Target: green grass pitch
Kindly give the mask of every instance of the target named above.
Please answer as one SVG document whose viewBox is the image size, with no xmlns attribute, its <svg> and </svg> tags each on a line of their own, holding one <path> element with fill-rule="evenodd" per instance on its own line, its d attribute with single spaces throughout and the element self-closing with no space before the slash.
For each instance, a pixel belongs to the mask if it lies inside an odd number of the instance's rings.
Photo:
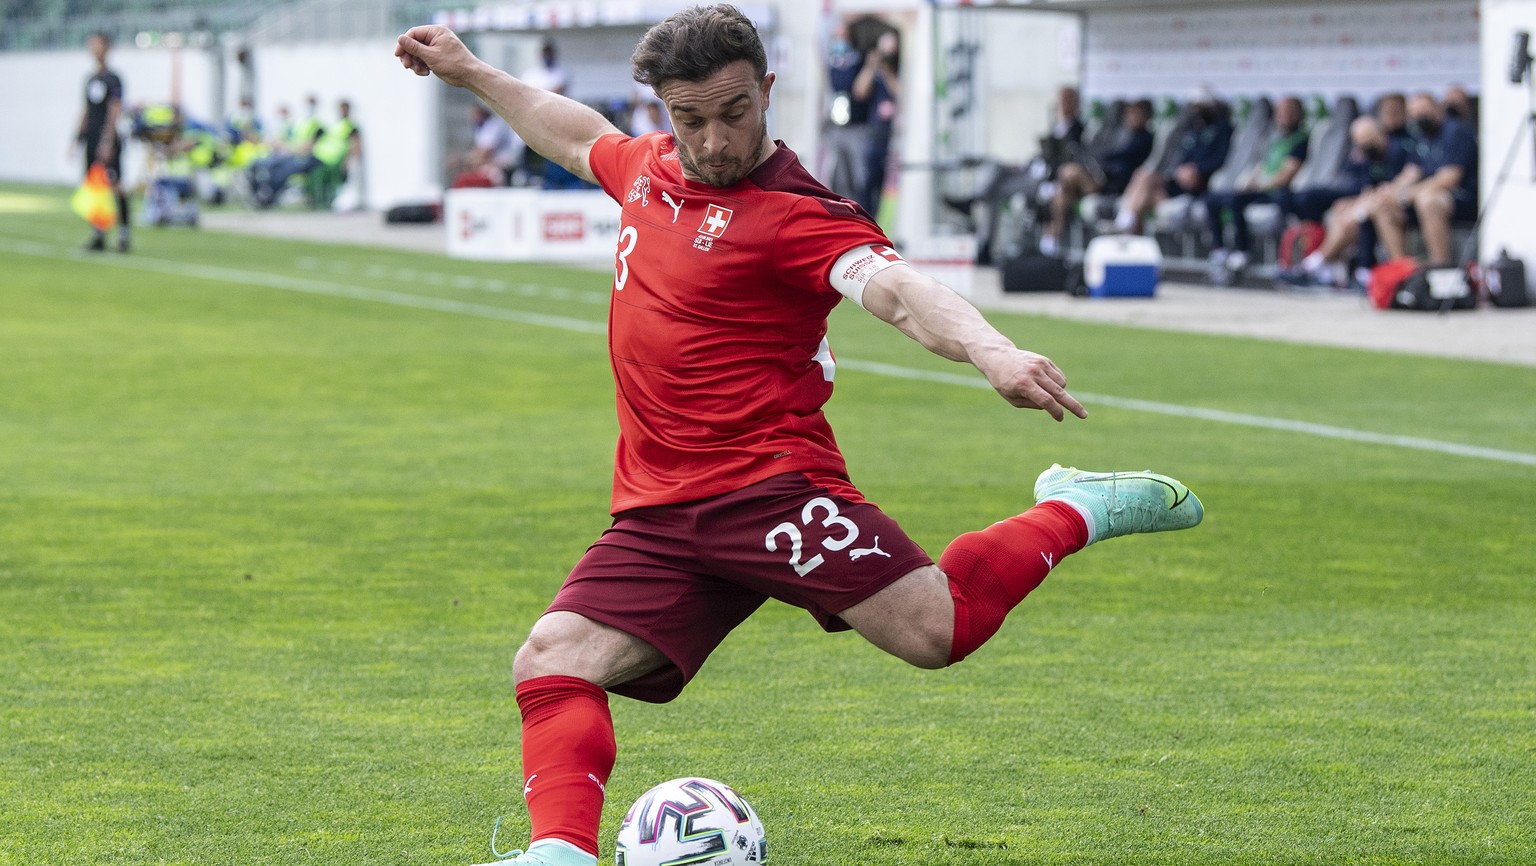
<svg viewBox="0 0 1536 866">
<path fill-rule="evenodd" d="M 605 525 L 615 421 L 602 337 L 608 276 L 580 270 L 453 261 L 428 255 L 173 230 L 140 230 L 132 256 L 77 253 L 85 233 L 57 190 L 0 186 L 0 864 L 465 864 L 485 861 L 495 816 L 518 842 L 525 832 L 509 661 L 568 568 Z M 962 374 L 847 304 L 833 318 L 832 346 L 847 361 L 829 411 L 858 483 L 935 555 L 953 536 L 1024 508 L 1034 476 L 1050 462 L 1171 472 L 1201 494 L 1209 516 L 1195 532 L 1112 541 L 1073 558 L 1026 601 L 989 645 L 952 671 L 916 672 L 848 635 L 823 636 L 804 613 L 772 603 L 728 640 L 681 699 L 662 708 L 613 699 L 620 749 L 604 818 L 604 858 L 629 801 L 659 780 L 696 773 L 734 784 L 764 817 L 774 866 L 893 864 L 1514 864 L 1536 862 L 1536 466 L 1095 406 L 1090 420 L 1057 425 L 976 389 L 861 372 L 856 361 Z M 994 315 L 1019 343 L 1054 357 L 1081 391 L 1536 454 L 1536 369 Z"/>
</svg>

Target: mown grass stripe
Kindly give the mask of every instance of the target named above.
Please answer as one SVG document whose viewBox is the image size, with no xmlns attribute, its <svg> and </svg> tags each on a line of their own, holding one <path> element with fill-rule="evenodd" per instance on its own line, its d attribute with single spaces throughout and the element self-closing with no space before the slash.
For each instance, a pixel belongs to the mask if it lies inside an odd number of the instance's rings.
<svg viewBox="0 0 1536 866">
<path fill-rule="evenodd" d="M 606 324 L 589 320 L 509 309 L 501 307 L 264 272 L 140 257 L 114 257 L 85 254 L 51 245 L 11 238 L 0 238 L 0 248 L 12 253 L 46 257 L 73 256 L 81 262 L 350 299 L 533 325 L 596 335 L 606 334 Z M 1315 437 L 1372 444 L 1536 467 L 1536 454 L 1426 438 L 1376 432 L 1296 420 L 1078 391 L 1078 398 L 1088 403 L 1134 411 L 1301 434 Z M 837 364 L 845 369 L 876 375 L 990 390 L 990 384 L 973 374 L 954 374 L 840 357 Z"/>
</svg>

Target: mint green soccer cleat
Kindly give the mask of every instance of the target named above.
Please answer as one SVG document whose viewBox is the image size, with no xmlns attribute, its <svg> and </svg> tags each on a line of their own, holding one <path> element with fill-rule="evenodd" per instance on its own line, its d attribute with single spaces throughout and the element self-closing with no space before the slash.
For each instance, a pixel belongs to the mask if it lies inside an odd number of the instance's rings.
<svg viewBox="0 0 1536 866">
<path fill-rule="evenodd" d="M 515 850 L 507 853 L 506 859 L 500 859 L 482 866 L 596 866 L 596 858 L 567 843 L 554 840 L 541 840 L 531 844 L 526 852 Z"/>
<path fill-rule="evenodd" d="M 1038 477 L 1034 490 L 1036 503 L 1054 499 L 1072 505 L 1084 516 L 1089 532 L 1089 543 L 1130 534 L 1157 532 L 1192 528 L 1201 522 L 1204 511 L 1200 500 L 1182 483 L 1170 477 L 1145 471 L 1095 473 L 1055 464 Z"/>
</svg>

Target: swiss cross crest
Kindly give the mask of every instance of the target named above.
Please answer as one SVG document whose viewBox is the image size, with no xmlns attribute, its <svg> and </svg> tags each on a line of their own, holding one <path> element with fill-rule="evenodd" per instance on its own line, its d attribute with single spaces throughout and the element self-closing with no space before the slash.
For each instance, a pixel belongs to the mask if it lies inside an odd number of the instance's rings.
<svg viewBox="0 0 1536 866">
<path fill-rule="evenodd" d="M 698 230 L 703 235 L 713 238 L 721 238 L 733 214 L 732 210 L 710 203 L 707 207 L 706 214 Z"/>
</svg>

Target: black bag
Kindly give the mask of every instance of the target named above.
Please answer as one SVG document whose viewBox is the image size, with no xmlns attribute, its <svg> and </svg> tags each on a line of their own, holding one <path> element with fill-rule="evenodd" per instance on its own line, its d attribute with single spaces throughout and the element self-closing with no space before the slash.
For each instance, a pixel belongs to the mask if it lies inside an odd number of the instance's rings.
<svg viewBox="0 0 1536 866">
<path fill-rule="evenodd" d="M 1008 293 L 1055 292 L 1072 291 L 1071 276 L 1073 270 L 1063 259 L 1039 254 L 1025 254 L 1005 259 L 1001 266 L 1002 290 Z"/>
<path fill-rule="evenodd" d="M 385 223 L 390 224 L 421 223 L 432 223 L 439 220 L 441 213 L 441 205 L 435 204 L 418 204 L 400 205 L 389 209 L 385 215 Z"/>
<path fill-rule="evenodd" d="M 1511 258 L 1506 250 L 1502 250 L 1498 259 L 1488 264 L 1484 270 L 1484 283 L 1490 299 L 1495 306 L 1508 308 L 1528 306 L 1532 301 L 1527 289 L 1525 264 L 1522 259 Z"/>
<path fill-rule="evenodd" d="M 1466 270 L 1460 267 L 1437 267 L 1420 269 L 1403 281 L 1391 298 L 1391 308 L 1427 311 L 1443 311 L 1455 309 L 1473 309 L 1477 303 L 1477 294 Z"/>
</svg>

